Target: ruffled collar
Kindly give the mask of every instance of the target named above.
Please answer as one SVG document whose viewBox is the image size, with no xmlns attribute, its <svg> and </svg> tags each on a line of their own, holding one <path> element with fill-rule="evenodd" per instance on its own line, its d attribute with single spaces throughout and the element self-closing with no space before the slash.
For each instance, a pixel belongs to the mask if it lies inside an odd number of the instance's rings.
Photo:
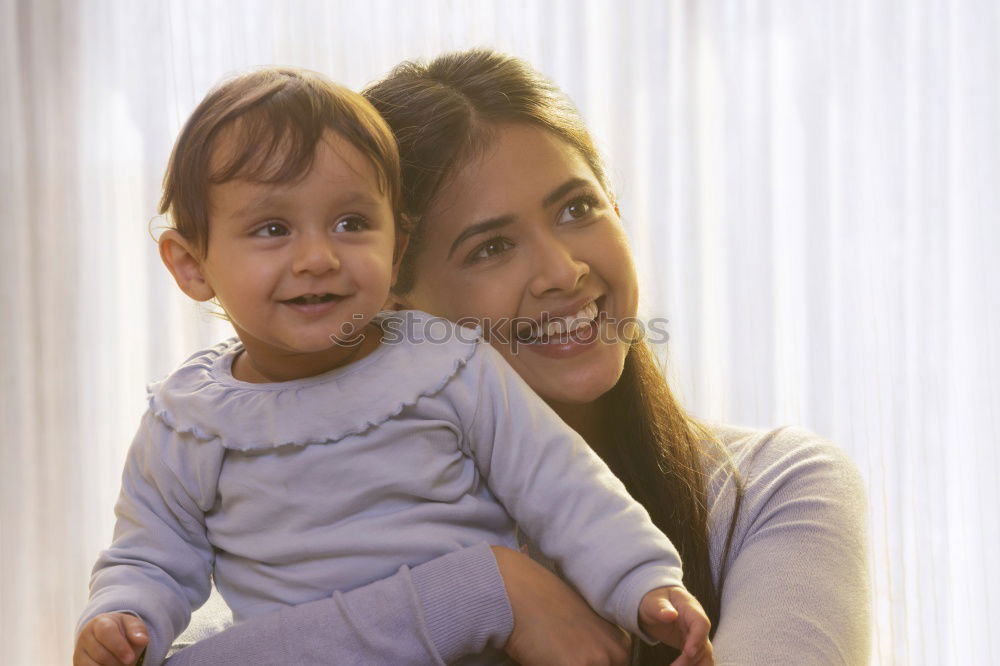
<svg viewBox="0 0 1000 666">
<path fill-rule="evenodd" d="M 287 382 L 258 384 L 239 381 L 232 376 L 232 363 L 244 346 L 235 337 L 191 356 L 181 367 L 164 380 L 148 386 L 150 411 L 161 421 L 176 432 L 189 433 L 202 440 L 218 440 L 224 448 L 244 451 L 335 442 L 348 436 L 360 434 L 399 414 L 421 397 L 437 394 L 471 357 L 481 337 L 481 330 L 466 328 L 419 311 L 381 312 L 376 320 L 383 327 L 383 341 L 371 354 L 354 363 L 320 375 Z"/>
</svg>

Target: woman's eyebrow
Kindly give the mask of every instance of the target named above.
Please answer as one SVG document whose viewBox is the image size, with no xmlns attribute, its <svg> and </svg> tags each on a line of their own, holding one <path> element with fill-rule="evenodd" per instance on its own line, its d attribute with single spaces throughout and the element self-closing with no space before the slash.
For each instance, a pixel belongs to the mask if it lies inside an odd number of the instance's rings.
<svg viewBox="0 0 1000 666">
<path fill-rule="evenodd" d="M 453 242 L 447 256 L 449 260 L 454 252 L 461 243 L 470 237 L 488 231 L 508 225 L 515 220 L 515 215 L 504 215 L 482 221 L 469 226 L 462 231 Z M 552 190 L 542 201 L 542 207 L 548 207 L 563 197 L 569 192 L 583 185 L 590 185 L 589 181 L 580 177 L 573 177 Z"/>
<path fill-rule="evenodd" d="M 511 214 L 491 218 L 485 220 L 471 225 L 465 228 L 457 237 L 452 244 L 447 257 L 449 259 L 460 244 L 469 237 L 509 225 L 515 221 L 515 216 Z"/>
<path fill-rule="evenodd" d="M 583 178 L 575 177 L 568 180 L 556 188 L 543 199 L 542 206 L 547 207 L 556 202 L 572 190 L 582 185 L 588 185 L 589 181 Z"/>
</svg>

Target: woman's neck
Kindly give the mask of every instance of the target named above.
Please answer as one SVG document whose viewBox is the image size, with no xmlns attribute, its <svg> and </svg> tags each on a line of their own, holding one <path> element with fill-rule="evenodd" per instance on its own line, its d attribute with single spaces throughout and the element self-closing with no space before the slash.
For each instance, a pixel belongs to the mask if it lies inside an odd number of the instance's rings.
<svg viewBox="0 0 1000 666">
<path fill-rule="evenodd" d="M 548 403 L 565 422 L 584 438 L 593 450 L 603 457 L 604 452 L 609 444 L 608 426 L 602 398 L 592 402 L 581 404 L 559 403 L 552 402 Z"/>
</svg>

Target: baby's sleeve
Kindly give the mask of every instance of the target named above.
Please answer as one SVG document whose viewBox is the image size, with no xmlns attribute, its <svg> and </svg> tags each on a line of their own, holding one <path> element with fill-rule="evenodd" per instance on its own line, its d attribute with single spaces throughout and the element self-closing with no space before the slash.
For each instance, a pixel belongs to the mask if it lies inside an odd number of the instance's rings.
<svg viewBox="0 0 1000 666">
<path fill-rule="evenodd" d="M 149 638 L 144 666 L 156 666 L 162 662 L 172 641 L 185 627 L 190 617 L 190 609 L 201 605 L 208 596 L 214 556 L 204 527 L 204 514 L 214 503 L 216 482 L 223 455 L 222 447 L 173 432 L 147 412 L 127 456 L 120 495 L 115 510 L 117 518 L 112 545 L 100 555 L 92 573 L 90 600 L 78 624 L 77 633 L 96 615 L 107 612 L 130 611 L 138 615 L 148 626 Z"/>
<path fill-rule="evenodd" d="M 326 598 L 255 617 L 183 649 L 168 659 L 169 666 L 218 666 L 224 664 L 364 664 L 368 666 L 415 666 L 451 663 L 467 655 L 477 654 L 488 648 L 502 649 L 514 625 L 502 577 L 490 547 L 481 543 L 445 554 L 411 569 L 405 566 L 388 578 Z"/>
<path fill-rule="evenodd" d="M 483 343 L 449 387 L 463 424 L 464 446 L 475 460 L 488 485 L 525 533 L 558 567 L 598 614 L 639 635 L 638 604 L 647 592 L 661 586 L 682 586 L 681 562 L 678 553 L 666 536 L 653 524 L 646 510 L 629 496 L 622 483 L 574 430 L 570 429 L 489 344 Z"/>
</svg>

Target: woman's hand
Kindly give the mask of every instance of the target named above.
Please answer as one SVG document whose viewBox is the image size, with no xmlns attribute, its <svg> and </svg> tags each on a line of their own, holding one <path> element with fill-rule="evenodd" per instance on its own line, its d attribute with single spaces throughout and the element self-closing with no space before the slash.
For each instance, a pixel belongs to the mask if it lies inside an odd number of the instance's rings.
<svg viewBox="0 0 1000 666">
<path fill-rule="evenodd" d="M 630 638 L 623 630 L 599 617 L 575 591 L 555 575 L 523 553 L 499 546 L 492 546 L 514 615 L 514 627 L 505 647 L 506 654 L 523 666 L 623 666 L 628 663 Z"/>
</svg>

